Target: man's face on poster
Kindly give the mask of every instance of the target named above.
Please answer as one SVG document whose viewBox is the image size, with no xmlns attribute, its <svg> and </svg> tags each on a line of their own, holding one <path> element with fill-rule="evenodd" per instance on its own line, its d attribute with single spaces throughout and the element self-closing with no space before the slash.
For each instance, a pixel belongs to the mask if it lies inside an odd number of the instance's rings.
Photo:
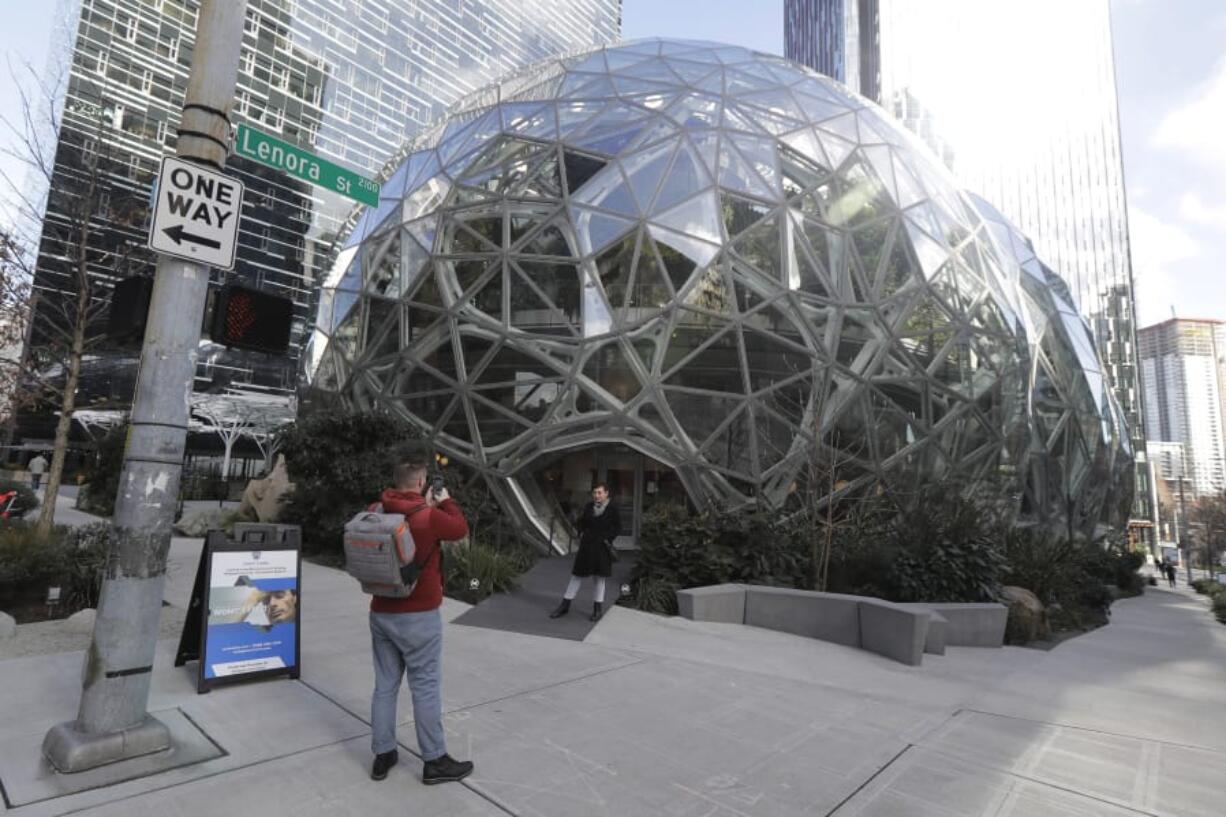
<svg viewBox="0 0 1226 817">
<path fill-rule="evenodd" d="M 296 614 L 296 594 L 291 590 L 276 590 L 268 593 L 267 600 L 268 618 L 271 623 L 280 623 L 293 621 Z"/>
</svg>

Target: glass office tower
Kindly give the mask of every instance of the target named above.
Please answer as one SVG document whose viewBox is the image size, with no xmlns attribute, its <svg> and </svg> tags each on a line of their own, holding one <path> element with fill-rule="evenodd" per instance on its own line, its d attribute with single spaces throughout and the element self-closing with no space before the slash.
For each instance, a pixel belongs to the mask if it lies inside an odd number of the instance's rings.
<svg viewBox="0 0 1226 817">
<path fill-rule="evenodd" d="M 368 176 L 374 176 L 403 143 L 463 95 L 519 65 L 557 53 L 614 41 L 620 33 L 620 0 L 466 0 L 249 0 L 233 121 L 247 123 Z M 90 273 L 107 286 L 122 278 L 152 274 L 153 256 L 144 248 L 151 186 L 162 156 L 173 150 L 191 60 L 198 4 L 195 0 L 69 0 L 57 6 L 64 35 L 52 50 L 65 55 L 56 164 L 39 255 L 36 285 L 48 298 L 71 288 L 64 245 L 56 228 L 75 195 L 72 167 L 76 156 L 94 151 L 105 154 L 105 185 L 89 259 Z M 288 358 L 205 347 L 197 373 L 197 391 L 236 385 L 284 393 L 296 387 L 298 360 L 320 273 L 330 266 L 332 241 L 355 205 L 350 200 L 233 156 L 226 169 L 247 183 L 237 265 L 232 273 L 214 272 L 214 283 L 238 282 L 294 298 L 295 326 Z M 124 407 L 131 401 L 137 353 L 112 350 L 87 364 L 79 405 Z M 25 436 L 47 437 L 50 430 L 27 417 Z M 40 337 L 37 315 L 33 343 Z"/>
<path fill-rule="evenodd" d="M 787 55 L 839 79 L 879 103 L 926 141 L 954 172 L 960 184 L 986 198 L 1035 242 L 1035 251 L 1068 282 L 1079 307 L 1093 326 L 1110 381 L 1127 419 L 1137 455 L 1138 480 L 1134 518 L 1138 525 L 1152 521 L 1148 465 L 1145 461 L 1142 398 L 1138 383 L 1135 321 L 1108 0 L 1005 2 L 968 0 L 786 0 L 785 37 Z"/>
</svg>

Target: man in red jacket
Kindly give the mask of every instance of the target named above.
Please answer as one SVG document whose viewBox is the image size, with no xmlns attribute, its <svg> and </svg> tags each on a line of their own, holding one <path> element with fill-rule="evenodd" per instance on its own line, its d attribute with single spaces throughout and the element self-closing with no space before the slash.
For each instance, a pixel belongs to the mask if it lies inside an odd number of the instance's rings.
<svg viewBox="0 0 1226 817">
<path fill-rule="evenodd" d="M 385 490 L 380 498 L 385 512 L 405 514 L 416 548 L 415 560 L 422 568 L 414 591 L 407 598 L 371 597 L 370 625 L 376 682 L 371 705 L 372 747 L 375 757 L 371 777 L 381 781 L 398 759 L 396 735 L 396 704 L 401 681 L 407 670 L 414 714 L 414 724 L 424 766 L 423 783 L 430 784 L 460 780 L 473 771 L 472 761 L 459 762 L 447 755 L 442 722 L 441 677 L 442 621 L 439 609 L 443 595 L 440 540 L 457 540 L 468 534 L 468 526 L 457 503 L 450 498 L 446 489 L 426 491 L 427 467 L 424 461 L 409 461 L 396 466 L 394 476 L 395 488 Z"/>
</svg>

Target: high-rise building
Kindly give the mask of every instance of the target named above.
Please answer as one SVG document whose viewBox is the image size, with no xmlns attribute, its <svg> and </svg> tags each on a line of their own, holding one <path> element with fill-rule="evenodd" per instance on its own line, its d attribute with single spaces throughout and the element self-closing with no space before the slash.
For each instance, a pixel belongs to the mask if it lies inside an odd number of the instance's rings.
<svg viewBox="0 0 1226 817">
<path fill-rule="evenodd" d="M 1036 253 L 1068 282 L 1077 303 L 1094 328 L 1107 374 L 1128 422 L 1137 457 L 1136 520 L 1152 520 L 1141 393 L 1137 381 L 1134 307 L 1115 84 L 1109 0 L 1000 2 L 968 0 L 785 0 L 785 41 L 787 56 L 836 78 L 881 105 L 931 146 L 964 186 L 992 203 L 1034 241 Z"/>
<path fill-rule="evenodd" d="M 1187 486 L 1196 497 L 1217 493 L 1226 487 L 1226 324 L 1218 320 L 1173 319 L 1139 330 L 1139 344 L 1142 382 L 1145 387 L 1146 430 L 1153 440 L 1183 443 L 1186 460 Z M 1159 475 L 1166 479 L 1176 478 L 1177 464 L 1161 462 Z"/>
<path fill-rule="evenodd" d="M 467 93 L 518 66 L 550 55 L 616 40 L 620 32 L 620 0 L 249 0 L 232 122 L 244 122 L 367 176 L 374 176 L 408 139 Z M 54 44 L 53 53 L 64 53 L 62 92 L 54 105 L 62 114 L 53 180 L 46 207 L 35 285 L 48 299 L 73 291 L 61 229 L 81 187 L 73 182 L 78 157 L 102 153 L 104 191 L 94 212 L 89 274 L 107 287 L 120 278 L 152 272 L 153 256 L 144 248 L 150 191 L 161 157 L 173 149 L 192 55 L 198 0 L 61 0 L 58 10 L 65 41 Z M 226 169 L 247 183 L 235 271 L 214 273 L 214 283 L 239 282 L 294 299 L 295 324 L 288 358 L 230 351 L 204 345 L 195 386 L 202 391 L 234 384 L 281 392 L 293 390 L 319 277 L 331 264 L 333 239 L 355 205 L 349 199 L 233 156 Z M 113 350 L 87 362 L 80 403 L 124 406 L 131 400 L 136 362 L 132 352 Z M 49 318 L 36 315 L 32 343 L 37 343 Z M 46 436 L 46 429 L 25 428 L 36 436 Z"/>
</svg>

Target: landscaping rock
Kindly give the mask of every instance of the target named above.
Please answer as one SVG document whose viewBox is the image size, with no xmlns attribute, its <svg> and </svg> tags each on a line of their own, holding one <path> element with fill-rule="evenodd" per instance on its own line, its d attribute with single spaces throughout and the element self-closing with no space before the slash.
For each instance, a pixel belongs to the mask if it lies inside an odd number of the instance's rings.
<svg viewBox="0 0 1226 817">
<path fill-rule="evenodd" d="M 245 490 L 238 510 L 244 517 L 262 522 L 271 523 L 279 521 L 282 500 L 294 486 L 289 480 L 284 457 L 279 454 L 274 467 L 266 478 L 250 481 Z"/>
<path fill-rule="evenodd" d="M 1050 629 L 1044 606 L 1033 592 L 1021 587 L 1006 586 L 1002 588 L 1001 599 L 1009 608 L 1006 630 L 1006 639 L 1008 643 L 1023 644 L 1040 639 L 1047 639 L 1050 635 Z"/>
<path fill-rule="evenodd" d="M 249 518 L 236 511 L 224 509 L 206 509 L 185 513 L 175 524 L 175 529 L 180 535 L 193 538 L 204 537 L 209 530 L 223 530 L 228 533 L 232 532 L 234 523 Z"/>
<path fill-rule="evenodd" d="M 0 640 L 12 638 L 17 632 L 16 628 L 17 626 L 14 618 L 6 613 L 0 611 Z"/>
<path fill-rule="evenodd" d="M 87 635 L 92 633 L 94 628 L 96 617 L 96 611 L 91 608 L 87 608 L 74 613 L 65 620 L 65 626 L 67 630 L 73 633 Z"/>
</svg>

